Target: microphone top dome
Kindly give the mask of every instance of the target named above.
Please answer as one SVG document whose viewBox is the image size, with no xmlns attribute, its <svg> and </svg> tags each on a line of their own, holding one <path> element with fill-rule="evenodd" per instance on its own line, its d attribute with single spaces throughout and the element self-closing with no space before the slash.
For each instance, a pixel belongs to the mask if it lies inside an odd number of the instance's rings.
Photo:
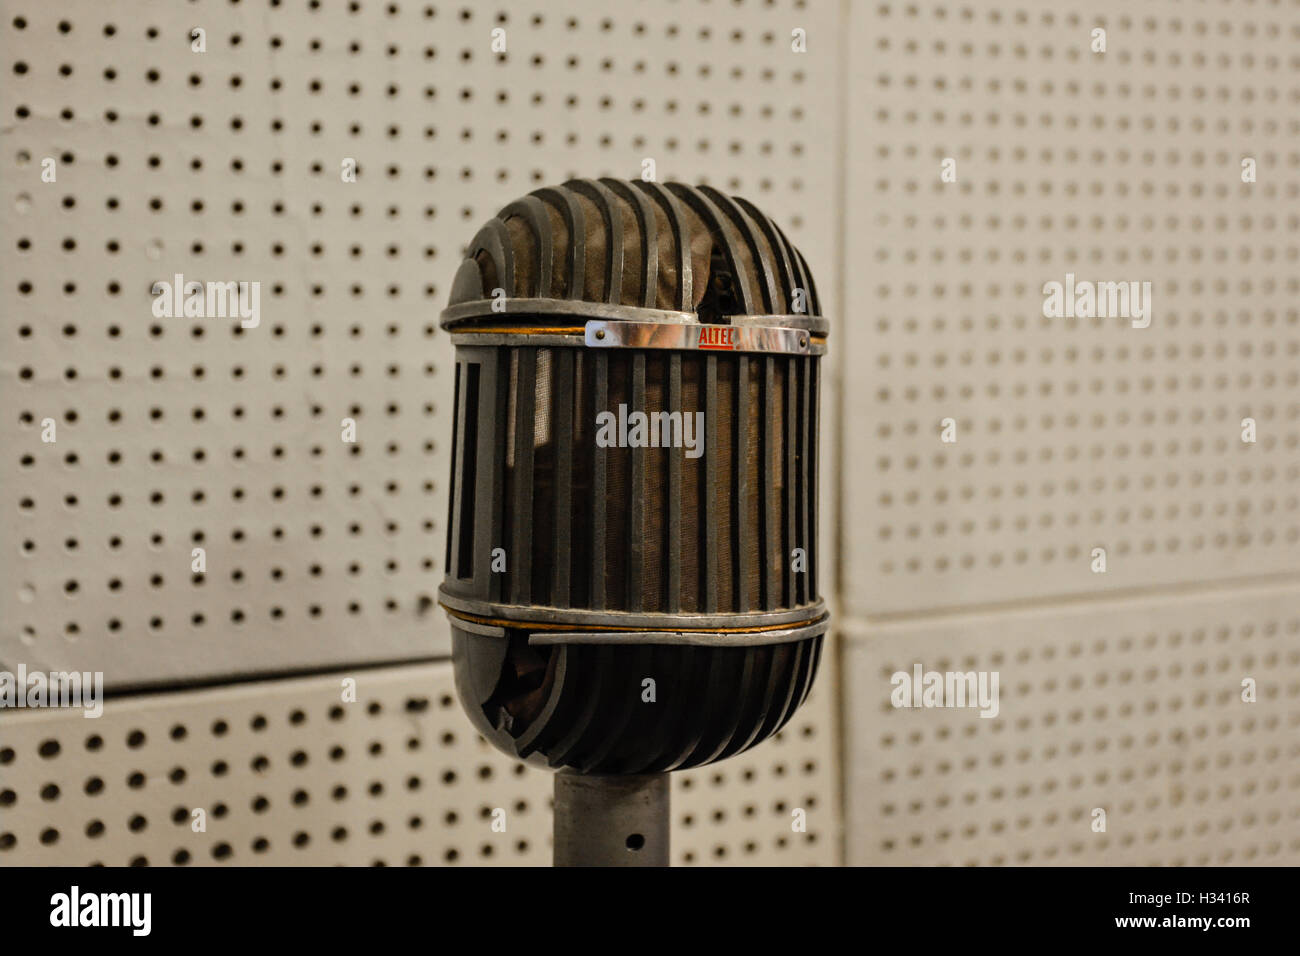
<svg viewBox="0 0 1300 956">
<path fill-rule="evenodd" d="M 726 195 L 711 186 L 584 178 L 538 189 L 506 206 L 473 237 L 454 279 L 443 327 L 462 328 L 500 323 L 503 313 L 563 317 L 653 318 L 676 313 L 677 320 L 728 324 L 731 316 L 784 316 L 821 331 L 824 325 L 815 283 L 805 259 L 776 223 L 746 199 Z"/>
</svg>

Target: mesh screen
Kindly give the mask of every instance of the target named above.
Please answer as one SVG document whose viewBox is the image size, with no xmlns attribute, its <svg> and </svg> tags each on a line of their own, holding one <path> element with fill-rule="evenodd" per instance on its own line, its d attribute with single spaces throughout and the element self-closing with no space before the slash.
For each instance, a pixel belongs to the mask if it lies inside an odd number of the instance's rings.
<svg viewBox="0 0 1300 956">
<path fill-rule="evenodd" d="M 746 357 L 738 359 L 738 368 L 743 370 L 738 390 L 741 407 L 746 409 L 744 434 L 740 435 L 737 447 L 738 463 L 746 474 L 747 492 L 737 503 L 745 532 L 738 543 L 745 553 L 744 567 L 746 572 L 741 584 L 740 607 L 761 608 L 760 576 L 765 567 L 760 537 L 760 503 L 763 492 L 762 475 L 760 471 L 761 451 L 761 428 L 764 413 L 759 386 L 763 359 Z"/>
<path fill-rule="evenodd" d="M 571 606 L 590 607 L 591 558 L 592 511 L 600 505 L 593 498 L 592 478 L 595 419 L 596 414 L 594 380 L 591 369 L 595 356 L 583 350 L 574 350 L 574 372 L 570 400 L 574 403 L 573 424 L 574 428 L 572 477 L 570 573 L 571 591 L 569 599 Z"/>
<path fill-rule="evenodd" d="M 551 349 L 537 350 L 537 361 L 534 397 L 533 454 L 534 458 L 531 557 L 532 603 L 545 605 L 556 604 L 551 592 L 555 544 L 556 450 L 552 437 L 553 403 L 560 399 L 553 387 L 553 358 Z"/>
<path fill-rule="evenodd" d="M 529 522 L 527 574 L 509 559 L 510 598 L 517 603 L 657 612 L 674 610 L 670 595 L 670 565 L 676 560 L 680 571 L 676 610 L 693 613 L 756 611 L 808 603 L 817 592 L 809 585 L 794 594 L 788 556 L 795 546 L 812 550 L 806 532 L 813 519 L 812 476 L 807 473 L 803 443 L 811 441 L 812 362 L 802 358 L 647 352 L 575 350 L 571 359 L 551 349 L 510 349 L 507 421 L 491 425 L 504 433 L 506 471 L 500 508 L 505 542 L 516 541 L 520 521 Z M 618 423 L 621 404 L 631 412 L 705 414 L 704 453 L 693 459 L 678 447 L 596 447 L 596 415 L 609 411 Z M 515 444 L 520 427 L 531 436 L 532 502 L 527 514 L 518 513 L 521 448 Z M 535 351 L 534 417 L 531 428 L 516 419 L 528 410 L 519 393 L 521 353 Z M 680 467 L 680 487 L 675 494 L 680 516 L 676 542 L 670 520 L 672 461 Z M 557 420 L 571 420 L 567 470 L 558 459 Z M 673 358 L 681 365 L 681 401 L 668 402 Z M 556 562 L 567 540 L 568 580 L 557 585 Z M 598 400 L 596 365 L 607 362 L 607 394 Z M 559 475 L 567 475 L 568 506 L 557 500 Z M 603 455 L 604 495 L 597 493 L 596 459 Z M 638 362 L 645 368 L 642 401 L 635 400 Z M 603 603 L 592 594 L 593 572 L 604 588 Z M 709 607 L 710 581 L 717 600 Z M 637 459 L 642 472 L 639 482 L 634 477 Z M 716 485 L 708 484 L 709 461 Z M 633 527 L 638 506 L 642 525 Z"/>
<path fill-rule="evenodd" d="M 605 449 L 607 493 L 605 504 L 606 521 L 605 530 L 605 587 L 608 606 L 622 608 L 627 606 L 628 585 L 627 576 L 627 559 L 629 512 L 629 478 L 631 451 L 627 448 L 612 447 Z M 609 356 L 608 401 L 605 410 L 617 413 L 619 405 L 630 403 L 631 353 Z"/>
<path fill-rule="evenodd" d="M 642 608 L 648 611 L 667 611 L 667 568 L 665 558 L 669 535 L 667 506 L 669 454 L 680 454 L 677 449 L 652 448 L 644 449 L 646 473 L 644 501 L 645 517 L 645 534 L 643 544 L 644 565 L 640 589 Z M 667 404 L 668 362 L 666 354 L 648 355 L 646 361 L 645 409 L 647 413 L 670 411 Z"/>
<path fill-rule="evenodd" d="M 701 499 L 704 486 L 704 457 L 691 459 L 683 456 L 682 470 L 681 559 L 681 608 L 685 611 L 699 611 L 702 605 L 702 581 L 704 538 L 698 510 L 690 504 Z M 703 373 L 702 362 L 696 357 L 682 357 L 682 408 L 689 412 L 703 407 L 701 402 Z"/>
<path fill-rule="evenodd" d="M 727 357 L 708 356 L 700 360 L 716 364 L 716 391 L 704 397 L 716 409 L 711 422 L 706 415 L 706 450 L 704 458 L 714 460 L 716 488 L 706 488 L 696 505 L 702 510 L 700 520 L 709 522 L 714 528 L 714 549 L 711 557 L 719 571 L 716 575 L 718 610 L 731 609 L 735 603 L 735 558 L 732 539 L 734 495 L 734 406 L 736 363 Z"/>
<path fill-rule="evenodd" d="M 785 569 L 785 556 L 794 545 L 785 538 L 782 503 L 785 499 L 786 476 L 784 469 L 784 442 L 780 439 L 785 433 L 785 393 L 787 382 L 787 360 L 765 359 L 771 368 L 771 393 L 766 404 L 771 419 L 765 430 L 765 463 L 772 482 L 772 496 L 775 503 L 772 526 L 767 528 L 764 542 L 766 566 L 771 569 L 769 579 L 774 583 L 765 606 L 771 608 L 786 603 L 784 582 L 788 573 Z M 770 434 L 771 442 L 766 441 Z"/>
<path fill-rule="evenodd" d="M 515 498 L 515 454 L 516 422 L 518 415 L 518 371 L 519 349 L 503 350 L 501 360 L 508 363 L 508 384 L 505 422 L 497 423 L 496 428 L 504 429 L 505 451 L 505 472 L 502 485 L 502 541 L 493 543 L 493 547 L 508 547 L 513 540 L 516 519 L 514 509 L 511 505 Z M 515 564 L 508 553 L 507 562 L 506 587 L 502 591 L 506 600 L 513 600 L 514 591 L 513 582 L 510 572 Z"/>
</svg>

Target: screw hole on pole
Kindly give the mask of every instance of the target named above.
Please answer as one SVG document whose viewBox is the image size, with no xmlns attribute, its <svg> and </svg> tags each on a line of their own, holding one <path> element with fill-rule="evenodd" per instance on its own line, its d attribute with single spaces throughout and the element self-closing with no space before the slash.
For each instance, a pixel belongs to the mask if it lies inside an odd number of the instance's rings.
<svg viewBox="0 0 1300 956">
<path fill-rule="evenodd" d="M 626 839 L 626 845 L 629 850 L 634 851 L 640 851 L 645 846 L 645 839 L 643 835 L 639 833 L 632 833 Z"/>
</svg>

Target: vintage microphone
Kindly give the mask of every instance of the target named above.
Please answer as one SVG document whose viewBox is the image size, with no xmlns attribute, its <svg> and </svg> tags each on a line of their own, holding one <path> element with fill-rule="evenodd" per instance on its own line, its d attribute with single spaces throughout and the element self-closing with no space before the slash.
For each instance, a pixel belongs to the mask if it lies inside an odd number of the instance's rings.
<svg viewBox="0 0 1300 956">
<path fill-rule="evenodd" d="M 455 344 L 455 406 L 445 579 L 438 595 L 451 620 L 456 688 L 473 723 L 496 747 L 517 758 L 555 769 L 555 864 L 668 865 L 668 771 L 698 766 L 741 752 L 777 732 L 804 700 L 813 682 L 828 621 L 817 578 L 817 463 L 819 364 L 828 330 L 808 265 L 778 227 L 752 204 L 706 186 L 600 179 L 539 189 L 505 207 L 470 242 L 441 321 Z"/>
</svg>

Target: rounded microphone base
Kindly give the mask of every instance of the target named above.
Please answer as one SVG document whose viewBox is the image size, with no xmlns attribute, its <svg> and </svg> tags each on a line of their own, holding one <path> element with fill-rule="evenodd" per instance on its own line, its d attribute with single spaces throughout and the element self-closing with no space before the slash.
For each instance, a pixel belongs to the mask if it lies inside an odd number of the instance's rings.
<svg viewBox="0 0 1300 956">
<path fill-rule="evenodd" d="M 451 618 L 456 683 L 461 702 L 477 729 L 500 751 L 537 765 L 589 774 L 640 775 L 696 767 L 739 753 L 780 731 L 812 687 L 822 648 L 824 622 L 814 623 L 774 644 L 588 643 L 545 642 L 545 632 L 484 628 Z"/>
</svg>

